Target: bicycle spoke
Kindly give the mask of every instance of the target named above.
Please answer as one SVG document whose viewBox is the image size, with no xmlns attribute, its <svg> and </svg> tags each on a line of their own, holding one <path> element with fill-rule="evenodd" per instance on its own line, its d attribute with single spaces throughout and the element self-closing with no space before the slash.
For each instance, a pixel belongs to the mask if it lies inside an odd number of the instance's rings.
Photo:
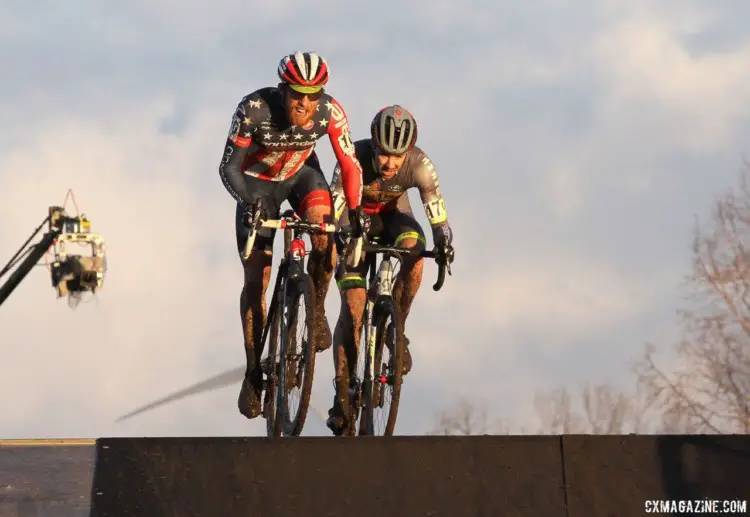
<svg viewBox="0 0 750 517">
<path fill-rule="evenodd" d="M 387 427 L 392 406 L 395 377 L 393 362 L 394 357 L 392 352 L 396 337 L 395 329 L 391 320 L 377 347 L 375 365 L 375 377 L 373 385 L 373 427 L 376 435 L 384 435 Z"/>
<path fill-rule="evenodd" d="M 287 312 L 284 324 L 286 340 L 284 359 L 283 383 L 278 394 L 278 407 L 279 415 L 282 420 L 284 435 L 295 436 L 300 434 L 305 421 L 308 408 L 314 370 L 315 354 L 313 339 L 314 325 L 314 287 L 309 275 L 304 274 L 288 287 Z"/>
</svg>

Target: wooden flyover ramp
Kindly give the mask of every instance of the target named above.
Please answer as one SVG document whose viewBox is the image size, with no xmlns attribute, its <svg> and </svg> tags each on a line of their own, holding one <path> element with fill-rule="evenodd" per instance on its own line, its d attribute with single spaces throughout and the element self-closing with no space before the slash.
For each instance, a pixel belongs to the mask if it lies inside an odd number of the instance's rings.
<svg viewBox="0 0 750 517">
<path fill-rule="evenodd" d="M 750 439 L 746 436 L 411 436 L 383 438 L 304 438 L 273 440 L 262 438 L 104 438 L 96 440 L 0 440 L 0 516 L 89 517 L 233 516 L 326 517 L 444 516 L 623 517 L 648 515 L 650 501 L 718 501 L 710 504 L 735 512 L 726 515 L 750 515 Z"/>
</svg>

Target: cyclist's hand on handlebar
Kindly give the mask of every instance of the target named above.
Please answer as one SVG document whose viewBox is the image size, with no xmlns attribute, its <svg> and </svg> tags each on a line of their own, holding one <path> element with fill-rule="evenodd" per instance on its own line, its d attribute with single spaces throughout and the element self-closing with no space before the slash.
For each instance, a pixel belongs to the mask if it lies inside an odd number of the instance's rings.
<svg viewBox="0 0 750 517">
<path fill-rule="evenodd" d="M 361 237 L 367 234 L 370 226 L 370 221 L 368 216 L 364 212 L 361 206 L 356 209 L 348 211 L 349 224 L 351 225 L 351 237 L 354 239 Z"/>
<path fill-rule="evenodd" d="M 254 218 L 256 213 L 260 213 L 260 217 L 262 218 L 266 217 L 266 213 L 264 203 L 260 200 L 256 200 L 253 204 L 242 203 L 242 212 L 241 221 L 244 226 L 248 228 L 253 228 Z"/>
<path fill-rule="evenodd" d="M 253 228 L 254 216 L 253 207 L 247 206 L 243 211 L 241 218 L 241 221 L 244 227 L 251 229 Z"/>
<path fill-rule="evenodd" d="M 336 249 L 338 255 L 342 255 L 347 248 L 350 240 L 350 230 L 347 226 L 347 228 L 341 228 L 341 231 L 334 233 L 334 241 Z"/>
<path fill-rule="evenodd" d="M 455 258 L 455 253 L 454 249 L 451 245 L 447 244 L 443 244 L 435 248 L 436 257 L 436 261 L 441 267 L 445 267 L 449 275 L 451 275 L 451 265 Z"/>
<path fill-rule="evenodd" d="M 453 263 L 455 257 L 455 253 L 454 248 L 450 245 L 444 245 L 439 248 L 439 252 L 442 258 L 447 265 Z"/>
</svg>

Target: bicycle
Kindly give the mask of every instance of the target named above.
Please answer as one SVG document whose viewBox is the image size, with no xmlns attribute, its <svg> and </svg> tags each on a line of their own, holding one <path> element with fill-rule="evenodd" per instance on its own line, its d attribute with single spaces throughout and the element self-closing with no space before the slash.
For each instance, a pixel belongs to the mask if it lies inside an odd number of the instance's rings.
<svg viewBox="0 0 750 517">
<path fill-rule="evenodd" d="M 242 255 L 246 259 L 250 256 L 256 235 L 261 228 L 284 229 L 284 252 L 278 268 L 276 280 L 261 339 L 264 346 L 270 334 L 266 358 L 261 360 L 261 370 L 264 375 L 263 388 L 264 392 L 262 413 L 266 421 L 267 437 L 297 436 L 301 433 L 308 412 L 316 357 L 315 330 L 318 316 L 314 310 L 316 296 L 313 282 L 304 267 L 304 259 L 308 252 L 303 238 L 304 234 L 335 233 L 336 225 L 327 223 L 309 223 L 301 220 L 293 210 L 288 210 L 278 219 L 265 219 L 262 203 L 256 203 L 251 209 L 248 218 L 250 232 Z M 293 419 L 289 405 L 289 391 L 297 387 L 301 388 L 300 404 Z M 300 311 L 291 309 L 297 305 L 302 297 L 304 301 L 305 323 L 301 340 L 296 334 Z"/>
<path fill-rule="evenodd" d="M 366 346 L 365 351 L 357 345 L 357 371 L 349 383 L 349 408 L 345 409 L 347 425 L 343 433 L 353 437 L 357 432 L 356 426 L 359 418 L 358 434 L 362 436 L 375 435 L 375 410 L 383 408 L 386 389 L 391 388 L 391 402 L 386 425 L 382 435 L 389 436 L 393 434 L 398 412 L 403 375 L 402 360 L 405 347 L 403 318 L 392 296 L 394 281 L 394 266 L 390 259 L 395 259 L 401 264 L 404 256 L 408 255 L 435 259 L 439 267 L 437 280 L 433 287 L 436 292 L 442 288 L 446 271 L 451 275 L 450 264 L 442 251 L 422 251 L 415 254 L 413 250 L 378 244 L 378 237 L 361 245 L 361 251 L 366 252 L 367 295 L 363 318 L 363 326 L 360 339 Z M 342 257 L 340 264 L 342 274 L 346 274 L 346 260 Z M 376 258 L 379 253 L 383 256 L 376 273 Z M 383 360 L 383 354 L 387 350 L 391 353 L 390 361 Z"/>
</svg>

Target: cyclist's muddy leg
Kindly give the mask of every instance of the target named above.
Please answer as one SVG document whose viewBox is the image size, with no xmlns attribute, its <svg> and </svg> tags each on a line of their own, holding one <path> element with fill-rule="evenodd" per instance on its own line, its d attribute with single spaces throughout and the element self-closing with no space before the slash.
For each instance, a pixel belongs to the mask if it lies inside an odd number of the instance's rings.
<svg viewBox="0 0 750 517">
<path fill-rule="evenodd" d="M 300 216 L 309 222 L 316 223 L 334 223 L 333 218 L 332 198 L 329 185 L 320 169 L 317 157 L 312 155 L 290 181 L 289 202 Z M 331 345 L 331 333 L 325 313 L 325 301 L 336 259 L 333 238 L 329 238 L 329 234 L 315 234 L 310 236 L 312 247 L 308 262 L 308 272 L 314 284 L 317 316 L 315 334 L 316 347 L 318 351 L 327 350 Z"/>
<path fill-rule="evenodd" d="M 317 312 L 316 345 L 318 351 L 327 350 L 331 345 L 331 334 L 325 311 L 325 301 L 333 273 L 333 269 L 336 261 L 336 249 L 332 238 L 327 234 L 315 234 L 310 236 L 312 247 L 308 262 L 308 272 L 315 286 L 316 312 Z M 304 212 L 304 219 L 313 223 L 333 223 L 332 210 L 329 202 L 315 205 L 308 205 Z M 330 193 L 324 193 L 325 200 L 330 200 Z"/>
<path fill-rule="evenodd" d="M 394 286 L 393 292 L 394 300 L 400 306 L 402 321 L 405 323 L 410 311 L 412 304 L 421 285 L 423 271 L 424 259 L 420 257 L 404 257 L 401 267 L 401 271 Z M 398 243 L 398 247 L 409 248 L 422 247 L 417 238 L 405 238 Z"/>
<path fill-rule="evenodd" d="M 402 367 L 404 376 L 411 371 L 413 364 L 412 358 L 409 348 L 409 340 L 406 336 L 406 323 L 414 300 L 420 287 L 422 279 L 424 259 L 420 257 L 404 256 L 401 266 L 401 270 L 393 288 L 393 296 L 395 303 L 400 310 L 400 320 L 401 328 L 404 329 L 405 347 L 402 359 Z M 416 232 L 408 232 L 399 236 L 396 240 L 396 245 L 405 248 L 422 250 L 424 241 L 422 236 Z"/>
<path fill-rule="evenodd" d="M 262 333 L 267 314 L 267 305 L 265 297 L 270 279 L 272 262 L 272 251 L 266 250 L 257 250 L 245 263 L 243 260 L 244 272 L 244 284 L 241 295 L 240 306 L 248 368 L 246 373 L 251 374 L 259 362 L 263 352 Z"/>
<path fill-rule="evenodd" d="M 262 333 L 266 317 L 265 294 L 270 278 L 275 230 L 263 228 L 259 230 L 255 238 L 251 255 L 247 260 L 242 259 L 241 253 L 244 251 L 250 231 L 247 225 L 243 222 L 245 209 L 238 205 L 235 216 L 235 227 L 238 252 L 243 266 L 244 274 L 243 288 L 240 297 L 240 311 L 246 355 L 246 373 L 238 399 L 238 410 L 248 418 L 256 418 L 261 412 L 260 396 L 262 389 L 263 376 L 260 367 L 260 358 L 263 352 Z M 266 192 L 268 181 L 254 187 L 254 191 L 258 198 L 263 198 L 266 209 L 271 216 L 277 212 L 276 203 L 272 193 Z"/>
<path fill-rule="evenodd" d="M 359 287 L 346 288 L 343 282 L 340 286 L 341 292 L 341 307 L 333 338 L 334 347 L 333 354 L 335 373 L 335 396 L 331 416 L 337 417 L 348 416 L 348 398 L 349 380 L 355 372 L 357 366 L 358 346 L 363 328 L 363 315 L 366 298 L 365 288 Z"/>
<path fill-rule="evenodd" d="M 262 389 L 263 376 L 260 366 L 260 359 L 263 352 L 262 334 L 267 312 L 265 296 L 270 278 L 272 259 L 272 250 L 265 250 L 260 249 L 254 250 L 248 261 L 243 261 L 244 273 L 244 284 L 240 298 L 240 308 L 245 346 L 247 366 L 245 378 L 238 403 L 239 411 L 248 418 L 257 417 L 260 411 L 260 396 Z"/>
<path fill-rule="evenodd" d="M 388 238 L 392 239 L 393 245 L 402 248 L 418 251 L 424 250 L 426 241 L 423 229 L 410 210 L 408 204 L 390 213 L 386 223 Z M 401 265 L 401 270 L 393 289 L 393 298 L 401 313 L 400 321 L 404 324 L 408 317 L 412 304 L 421 284 L 424 260 L 420 257 L 405 256 Z"/>
</svg>

